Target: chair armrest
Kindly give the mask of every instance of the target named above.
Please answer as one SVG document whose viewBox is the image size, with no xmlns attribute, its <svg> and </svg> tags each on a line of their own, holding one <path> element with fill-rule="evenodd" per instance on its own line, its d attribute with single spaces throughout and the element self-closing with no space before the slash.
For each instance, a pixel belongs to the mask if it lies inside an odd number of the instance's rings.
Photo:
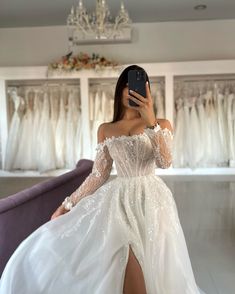
<svg viewBox="0 0 235 294">
<path fill-rule="evenodd" d="M 52 214 L 55 210 L 62 202 L 66 196 L 71 194 L 75 190 L 76 190 L 90 173 L 92 169 L 93 161 L 89 160 L 80 160 L 75 169 L 63 175 L 45 181 L 12 195 L 0 200 L 0 276 L 7 261 L 14 251 L 23 240 L 35 230 L 46 222 L 49 221 Z"/>
</svg>

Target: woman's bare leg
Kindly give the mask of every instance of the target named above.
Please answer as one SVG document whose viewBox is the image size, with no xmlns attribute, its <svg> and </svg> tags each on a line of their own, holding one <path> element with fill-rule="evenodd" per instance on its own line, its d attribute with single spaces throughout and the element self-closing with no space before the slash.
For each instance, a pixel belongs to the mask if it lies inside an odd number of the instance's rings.
<svg viewBox="0 0 235 294">
<path fill-rule="evenodd" d="M 131 248 L 131 246 L 129 246 L 129 256 L 125 274 L 124 285 L 123 294 L 147 294 L 145 286 L 145 283 L 143 273 L 140 265 Z"/>
</svg>

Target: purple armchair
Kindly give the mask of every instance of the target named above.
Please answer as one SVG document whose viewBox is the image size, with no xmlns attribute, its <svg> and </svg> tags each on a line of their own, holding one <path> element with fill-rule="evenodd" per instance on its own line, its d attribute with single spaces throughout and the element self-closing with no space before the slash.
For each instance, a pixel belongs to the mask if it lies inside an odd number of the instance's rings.
<svg viewBox="0 0 235 294">
<path fill-rule="evenodd" d="M 79 187 L 91 171 L 94 161 L 83 159 L 78 162 L 78 163 L 75 169 L 67 173 L 49 180 L 42 182 L 15 194 L 0 200 L 0 277 L 6 264 L 12 254 L 21 242 L 34 231 L 39 227 L 48 221 L 49 221 L 52 214 L 55 210 L 62 202 L 66 196 L 70 195 L 73 191 Z"/>
</svg>

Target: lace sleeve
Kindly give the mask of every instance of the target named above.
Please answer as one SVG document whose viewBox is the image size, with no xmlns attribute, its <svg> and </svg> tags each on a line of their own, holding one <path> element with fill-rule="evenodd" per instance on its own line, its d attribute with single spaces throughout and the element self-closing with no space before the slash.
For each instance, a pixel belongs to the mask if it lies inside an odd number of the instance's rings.
<svg viewBox="0 0 235 294">
<path fill-rule="evenodd" d="M 113 161 L 109 153 L 107 146 L 101 143 L 97 145 L 96 152 L 97 150 L 96 156 L 92 170 L 92 171 L 86 179 L 77 190 L 74 191 L 70 196 L 65 198 L 64 202 L 62 203 L 67 210 L 71 210 L 82 198 L 87 196 L 91 194 L 97 190 L 102 184 L 106 182 L 110 175 L 111 170 Z"/>
<path fill-rule="evenodd" d="M 156 164 L 158 168 L 159 167 L 164 169 L 169 168 L 172 162 L 172 154 L 173 136 L 172 132 L 167 128 L 162 129 L 158 123 L 154 128 L 155 129 L 145 129 L 146 134 L 147 134 L 151 141 Z"/>
</svg>

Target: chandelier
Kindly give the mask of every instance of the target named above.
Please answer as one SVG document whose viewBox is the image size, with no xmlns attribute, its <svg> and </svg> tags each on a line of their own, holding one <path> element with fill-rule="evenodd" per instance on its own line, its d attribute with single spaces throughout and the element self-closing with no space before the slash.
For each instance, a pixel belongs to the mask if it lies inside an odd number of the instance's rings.
<svg viewBox="0 0 235 294">
<path fill-rule="evenodd" d="M 88 14 L 82 0 L 79 0 L 77 7 L 72 6 L 71 11 L 67 19 L 67 25 L 69 37 L 69 43 L 70 47 L 80 44 L 88 43 L 121 42 L 126 42 L 131 41 L 131 21 L 128 13 L 124 6 L 123 0 L 121 3 L 120 11 L 114 20 L 112 17 L 110 11 L 107 4 L 106 5 L 106 0 L 96 0 L 96 10 L 92 13 Z"/>
</svg>

